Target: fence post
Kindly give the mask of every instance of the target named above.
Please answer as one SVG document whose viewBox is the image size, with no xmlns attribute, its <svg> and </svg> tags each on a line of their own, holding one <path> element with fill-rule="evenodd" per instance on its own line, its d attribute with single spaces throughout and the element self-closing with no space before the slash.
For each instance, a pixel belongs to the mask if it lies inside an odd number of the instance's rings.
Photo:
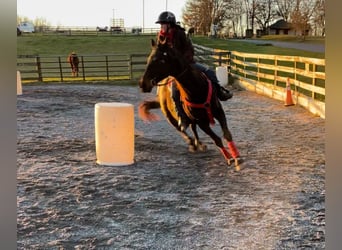
<svg viewBox="0 0 342 250">
<path fill-rule="evenodd" d="M 82 70 L 82 75 L 84 82 L 85 80 L 85 70 L 83 69 L 85 69 L 84 65 L 84 61 L 83 56 L 81 56 L 81 60 Z"/>
<path fill-rule="evenodd" d="M 105 58 L 106 68 L 106 75 L 108 81 L 109 79 L 109 68 L 108 61 L 108 57 L 106 54 Z"/>
<path fill-rule="evenodd" d="M 222 52 L 219 52 L 219 66 L 223 65 L 222 64 Z"/>
<path fill-rule="evenodd" d="M 317 64 L 316 66 L 316 64 L 312 64 L 312 72 L 315 73 L 316 71 Z M 316 84 L 316 79 L 313 75 L 312 81 L 312 85 L 315 86 Z M 315 93 L 316 92 L 312 91 L 312 99 L 315 99 Z"/>
<path fill-rule="evenodd" d="M 132 66 L 133 62 L 132 64 L 133 57 L 131 53 L 129 56 L 129 80 L 133 79 L 133 71 Z"/>
<path fill-rule="evenodd" d="M 258 55 L 257 60 L 257 77 L 259 83 L 260 81 L 260 58 Z"/>
<path fill-rule="evenodd" d="M 232 59 L 231 61 L 231 55 L 232 55 L 231 51 L 228 51 L 227 54 L 227 65 L 228 73 L 231 73 L 231 63 Z"/>
<path fill-rule="evenodd" d="M 43 81 L 41 66 L 41 64 L 40 57 L 38 56 L 36 56 L 37 74 L 38 72 L 38 81 Z"/>
<path fill-rule="evenodd" d="M 61 81 L 63 82 L 63 74 L 62 67 L 61 58 L 59 55 L 58 60 L 59 64 L 60 76 Z"/>
</svg>

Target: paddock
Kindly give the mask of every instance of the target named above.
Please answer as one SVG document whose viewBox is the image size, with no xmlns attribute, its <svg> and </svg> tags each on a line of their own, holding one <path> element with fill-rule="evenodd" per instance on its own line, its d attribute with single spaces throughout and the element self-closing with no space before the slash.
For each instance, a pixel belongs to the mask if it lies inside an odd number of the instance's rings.
<svg viewBox="0 0 342 250">
<path fill-rule="evenodd" d="M 245 161 L 239 172 L 227 165 L 208 136 L 200 132 L 200 137 L 208 146 L 208 151 L 199 153 L 189 153 L 183 140 L 167 122 L 159 110 L 160 121 L 146 124 L 137 116 L 137 107 L 143 99 L 154 98 L 154 93 L 142 94 L 137 86 L 73 83 L 69 84 L 26 84 L 22 86 L 22 95 L 17 96 L 17 239 L 18 249 L 246 249 L 299 249 L 305 248 L 325 249 L 325 120 L 312 114 L 299 105 L 285 107 L 283 102 L 245 90 L 233 90 L 234 98 L 222 103 L 235 141 Z M 135 149 L 134 164 L 127 166 L 103 166 L 96 164 L 94 124 L 94 105 L 100 102 L 122 102 L 134 104 L 135 114 Z M 217 123 L 213 128 L 220 134 Z"/>
</svg>

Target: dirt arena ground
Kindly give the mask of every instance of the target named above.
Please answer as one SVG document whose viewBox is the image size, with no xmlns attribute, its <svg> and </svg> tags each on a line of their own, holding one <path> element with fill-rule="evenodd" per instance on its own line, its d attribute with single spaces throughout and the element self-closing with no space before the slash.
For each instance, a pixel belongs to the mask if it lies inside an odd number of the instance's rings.
<svg viewBox="0 0 342 250">
<path fill-rule="evenodd" d="M 136 87 L 130 86 L 65 84 L 49 84 L 45 85 L 23 85 L 23 94 L 17 97 L 17 236 L 18 249 L 222 249 L 325 249 L 325 137 L 324 120 L 311 114 L 300 106 L 285 107 L 281 102 L 246 91 L 234 91 L 234 98 L 223 103 L 229 125 L 237 146 L 245 161 L 240 172 L 228 166 L 207 135 L 200 133 L 200 137 L 208 146 L 208 152 L 189 153 L 183 140 L 161 115 L 160 111 L 155 112 L 161 116 L 161 120 L 151 123 L 145 123 L 137 116 L 137 106 L 144 99 L 153 98 L 155 94 L 144 94 Z M 135 164 L 128 166 L 102 166 L 96 164 L 94 121 L 94 105 L 99 102 L 127 102 L 135 105 Z M 213 128 L 220 133 L 219 126 Z"/>
</svg>

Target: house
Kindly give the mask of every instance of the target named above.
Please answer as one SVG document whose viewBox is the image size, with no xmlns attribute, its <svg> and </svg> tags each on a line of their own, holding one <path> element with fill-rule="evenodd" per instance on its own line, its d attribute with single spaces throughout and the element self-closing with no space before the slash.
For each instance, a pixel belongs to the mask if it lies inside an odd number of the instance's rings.
<svg viewBox="0 0 342 250">
<path fill-rule="evenodd" d="M 269 26 L 269 30 L 268 34 L 271 35 L 295 35 L 295 31 L 291 24 L 291 23 L 286 22 L 284 19 L 280 19 L 282 20 L 279 20 L 273 24 Z"/>
<path fill-rule="evenodd" d="M 311 29 L 310 24 L 307 24 L 303 27 L 302 28 L 297 26 L 297 27 L 291 23 L 284 21 L 286 20 L 280 19 L 282 20 L 279 20 L 273 24 L 269 26 L 268 30 L 268 34 L 271 35 L 298 35 L 302 36 L 305 35 L 305 36 L 309 35 L 310 29 Z M 304 28 L 305 26 L 305 30 L 304 32 Z"/>
</svg>

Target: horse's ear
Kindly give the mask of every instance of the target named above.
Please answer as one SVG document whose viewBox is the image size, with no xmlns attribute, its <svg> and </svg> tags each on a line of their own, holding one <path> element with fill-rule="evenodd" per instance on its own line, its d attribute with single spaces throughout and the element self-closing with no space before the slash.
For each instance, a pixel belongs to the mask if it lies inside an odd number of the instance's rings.
<svg viewBox="0 0 342 250">
<path fill-rule="evenodd" d="M 156 43 L 154 39 L 151 39 L 151 46 L 154 47 L 156 46 Z"/>
</svg>

